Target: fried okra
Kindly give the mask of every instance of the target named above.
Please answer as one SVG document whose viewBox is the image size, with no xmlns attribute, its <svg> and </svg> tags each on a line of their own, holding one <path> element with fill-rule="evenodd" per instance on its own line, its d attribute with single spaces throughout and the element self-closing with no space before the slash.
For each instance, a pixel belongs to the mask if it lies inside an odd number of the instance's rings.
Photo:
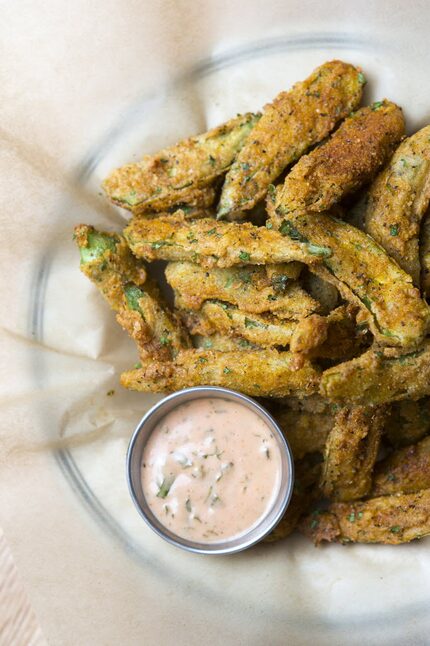
<svg viewBox="0 0 430 646">
<path fill-rule="evenodd" d="M 333 500 L 342 501 L 348 501 L 360 498 L 368 494 L 372 484 L 372 474 L 380 443 L 386 412 L 383 407 L 358 406 L 341 408 L 335 415 L 333 428 L 328 435 L 325 447 L 321 481 L 321 489 L 324 495 Z"/>
<path fill-rule="evenodd" d="M 349 224 L 326 215 L 314 213 L 294 217 L 285 214 L 278 231 L 291 241 L 306 243 L 327 251 L 320 265 L 313 266 L 311 270 L 325 280 L 332 283 L 346 300 L 357 305 L 361 310 L 361 323 L 366 322 L 378 342 L 385 345 L 401 346 L 416 345 L 421 342 L 430 324 L 430 311 L 426 303 L 421 299 L 419 291 L 413 287 L 411 278 L 396 264 L 372 238 Z"/>
<path fill-rule="evenodd" d="M 370 180 L 389 158 L 404 134 L 404 121 L 401 109 L 390 101 L 382 101 L 361 109 L 351 114 L 327 141 L 299 160 L 288 175 L 277 196 L 278 202 L 291 213 L 316 212 L 326 211 L 336 204 L 346 195 L 355 191 Z"/>
<path fill-rule="evenodd" d="M 364 78 L 358 69 L 344 62 L 335 60 L 318 67 L 305 81 L 298 83 L 288 92 L 281 92 L 272 103 L 266 105 L 261 119 L 254 127 L 247 141 L 227 174 L 222 191 L 218 211 L 218 218 L 243 219 L 246 211 L 250 209 L 266 195 L 269 186 L 282 172 L 286 167 L 296 160 L 309 148 L 325 138 L 344 117 L 357 107 L 361 98 Z"/>
<path fill-rule="evenodd" d="M 372 405 L 408 399 L 418 399 L 430 394 L 430 340 L 428 339 L 418 349 L 408 352 L 391 349 L 380 349 L 373 347 L 358 357 L 330 368 L 322 373 L 320 391 L 323 396 L 342 404 L 349 404 Z"/>
<path fill-rule="evenodd" d="M 133 257 L 123 237 L 119 235 L 96 231 L 92 226 L 80 225 L 75 230 L 76 241 L 80 251 L 81 260 L 80 269 L 96 286 L 112 308 L 117 314 L 116 319 L 135 341 L 142 359 L 149 356 L 159 359 L 171 359 L 179 349 L 189 347 L 190 343 L 187 333 L 180 321 L 164 304 L 158 289 L 152 280 L 148 278 L 143 263 Z"/>
<path fill-rule="evenodd" d="M 177 308 L 199 310 L 205 301 L 213 299 L 236 305 L 244 312 L 263 314 L 261 313 L 270 312 L 283 319 L 296 320 L 306 316 L 318 310 L 319 303 L 304 291 L 296 281 L 286 282 L 282 290 L 273 286 L 264 267 L 253 266 L 225 268 L 221 269 L 215 268 L 208 270 L 196 264 L 188 262 L 177 262 L 168 264 L 165 272 L 167 281 L 175 291 L 175 303 Z"/>
<path fill-rule="evenodd" d="M 204 219 L 189 223 L 182 217 L 172 216 L 152 220 L 132 219 L 124 231 L 124 235 L 133 253 L 138 257 L 151 261 L 159 259 L 170 261 L 189 261 L 207 268 L 273 264 L 297 261 L 310 265 L 320 262 L 324 255 L 330 254 L 330 250 L 308 242 L 294 241 L 277 232 L 265 227 L 258 227 L 248 223 L 217 222 L 210 219 Z"/>
<path fill-rule="evenodd" d="M 253 396 L 280 397 L 290 395 L 305 396 L 316 391 L 318 387 L 319 372 L 307 361 L 299 368 L 295 365 L 294 356 L 288 352 L 278 352 L 274 350 L 263 350 L 247 352 L 219 352 L 208 350 L 185 350 L 179 352 L 173 361 L 160 362 L 150 361 L 144 363 L 141 368 L 126 372 L 121 375 L 121 384 L 127 388 L 143 392 L 167 392 L 200 385 L 214 385 L 239 390 L 244 393 Z"/>
<path fill-rule="evenodd" d="M 376 179 L 370 190 L 365 219 L 365 229 L 407 273 L 411 275 L 416 286 L 420 286 L 420 272 L 419 241 L 421 221 L 427 210 L 430 198 L 430 126 L 427 126 L 408 138 L 398 147 L 389 164 Z"/>
<path fill-rule="evenodd" d="M 430 489 L 425 489 L 419 492 L 410 494 L 398 494 L 374 498 L 363 502 L 333 503 L 326 512 L 314 512 L 305 518 L 299 528 L 317 544 L 324 541 L 346 543 L 368 543 L 399 544 L 423 537 L 430 533 Z"/>
<path fill-rule="evenodd" d="M 111 201 L 136 214 L 153 211 L 164 211 L 174 206 L 207 207 L 213 203 L 214 195 L 211 184 L 227 171 L 260 116 L 256 114 L 248 113 L 237 117 L 201 135 L 184 140 L 155 154 L 144 157 L 142 161 L 117 168 L 103 183 L 103 187 Z"/>
<path fill-rule="evenodd" d="M 372 490 L 372 497 L 401 493 L 405 494 L 418 492 L 424 489 L 430 488 L 430 437 L 427 437 L 416 444 L 399 449 L 377 464 L 375 471 Z"/>
</svg>

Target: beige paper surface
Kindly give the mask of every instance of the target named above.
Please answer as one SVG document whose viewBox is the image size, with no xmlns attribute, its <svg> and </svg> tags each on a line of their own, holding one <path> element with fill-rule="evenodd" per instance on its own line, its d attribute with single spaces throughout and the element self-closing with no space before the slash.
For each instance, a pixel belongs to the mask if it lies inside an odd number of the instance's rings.
<svg viewBox="0 0 430 646">
<path fill-rule="evenodd" d="M 9 646 L 46 646 L 46 642 L 21 582 L 11 553 L 4 536 L 0 531 L 0 643 Z"/>
<path fill-rule="evenodd" d="M 71 240 L 72 226 L 80 221 L 121 228 L 122 216 L 98 195 L 98 183 L 111 166 L 218 122 L 240 110 L 256 108 L 323 61 L 338 55 L 363 66 L 378 97 L 389 96 L 405 105 L 410 126 L 422 125 L 429 116 L 423 83 L 429 63 L 425 58 L 429 18 L 425 3 L 414 4 L 407 15 L 381 4 L 370 16 L 353 2 L 310 2 L 231 3 L 213 0 L 205 2 L 67 2 L 60 0 L 35 3 L 28 1 L 2 4 L 2 93 L 0 111 L 1 325 L 0 521 L 48 642 L 56 645 L 165 644 L 363 644 L 424 644 L 428 630 L 426 607 L 430 598 L 428 541 L 402 547 L 332 547 L 318 550 L 298 536 L 274 546 L 258 548 L 232 558 L 203 558 L 183 553 L 165 544 L 143 525 L 128 496 L 124 475 L 125 449 L 133 427 L 152 400 L 119 390 L 118 373 L 135 362 L 134 350 L 89 282 L 79 273 L 77 253 Z M 173 91 L 168 83 L 202 59 L 211 60 L 229 49 L 268 38 L 291 39 L 295 47 L 274 49 L 270 57 L 248 56 Z M 75 167 L 101 143 L 115 139 L 112 148 L 103 148 L 87 183 L 77 181 Z M 402 52 L 398 45 L 406 30 L 415 49 Z M 156 92 L 159 99 L 142 103 L 136 116 L 128 107 Z M 122 117 L 133 124 L 116 140 L 116 128 Z"/>
</svg>

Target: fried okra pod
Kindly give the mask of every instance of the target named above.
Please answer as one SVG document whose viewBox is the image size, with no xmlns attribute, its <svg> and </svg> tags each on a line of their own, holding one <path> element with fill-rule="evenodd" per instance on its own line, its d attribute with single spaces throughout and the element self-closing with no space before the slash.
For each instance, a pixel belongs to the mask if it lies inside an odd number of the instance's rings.
<svg viewBox="0 0 430 646">
<path fill-rule="evenodd" d="M 345 196 L 357 190 L 372 179 L 376 173 L 389 158 L 404 134 L 404 121 L 401 109 L 390 101 L 382 101 L 361 109 L 351 114 L 327 141 L 299 160 L 287 176 L 283 185 L 279 190 L 277 199 L 290 213 L 317 212 L 327 211 Z"/>
<path fill-rule="evenodd" d="M 385 436 L 393 447 L 397 448 L 413 444 L 422 439 L 426 434 L 430 432 L 430 397 L 425 397 L 417 401 L 406 400 L 397 402 L 392 405 L 385 429 Z"/>
<path fill-rule="evenodd" d="M 190 334 L 212 335 L 216 332 L 226 336 L 238 336 L 248 343 L 255 344 L 264 348 L 289 345 L 293 333 L 297 325 L 295 321 L 283 320 L 269 314 L 260 315 L 247 313 L 240 310 L 235 306 L 220 301 L 206 301 L 199 311 L 181 310 L 180 314 Z"/>
<path fill-rule="evenodd" d="M 430 489 L 425 489 L 419 492 L 410 494 L 397 494 L 373 498 L 362 502 L 334 503 L 324 512 L 314 512 L 306 517 L 300 525 L 300 530 L 317 544 L 324 541 L 346 543 L 368 543 L 399 544 L 408 542 L 430 534 Z"/>
<path fill-rule="evenodd" d="M 140 162 L 124 166 L 115 170 L 103 183 L 103 187 L 111 201 L 136 214 L 153 211 L 164 211 L 174 206 L 208 207 L 213 202 L 214 196 L 211 184 L 227 171 L 260 116 L 255 114 L 248 113 L 237 117 L 203 134 L 182 141 L 153 155 L 148 155 Z"/>
<path fill-rule="evenodd" d="M 306 316 L 318 310 L 320 304 L 306 293 L 295 280 L 285 281 L 282 290 L 273 285 L 264 267 L 254 266 L 225 268 L 223 269 L 215 268 L 208 270 L 196 264 L 188 262 L 176 262 L 168 264 L 165 271 L 167 281 L 175 291 L 175 304 L 177 308 L 199 310 L 205 301 L 214 299 L 236 305 L 244 312 L 261 314 L 266 312 L 270 312 L 283 319 L 296 320 Z M 288 264 L 283 270 L 287 271 Z M 295 267 L 298 263 L 292 263 Z"/>
<path fill-rule="evenodd" d="M 290 91 L 280 93 L 271 104 L 266 105 L 261 119 L 254 127 L 247 141 L 226 176 L 218 209 L 218 218 L 243 219 L 246 211 L 250 209 L 266 195 L 269 186 L 282 172 L 287 166 L 298 159 L 306 150 L 326 137 L 343 118 L 356 108 L 361 99 L 364 77 L 358 69 L 341 61 L 331 61 L 317 68 L 305 81 L 295 84 Z"/>
<path fill-rule="evenodd" d="M 408 399 L 419 399 L 430 394 L 430 340 L 427 339 L 417 350 L 407 352 L 391 349 L 372 348 L 358 357 L 325 370 L 322 375 L 320 390 L 321 394 L 331 400 L 340 404 L 373 405 Z"/>
<path fill-rule="evenodd" d="M 424 489 L 430 488 L 430 437 L 427 437 L 416 444 L 399 449 L 377 464 L 375 470 L 372 491 L 372 497 L 401 493 L 405 494 L 418 492 Z"/>
<path fill-rule="evenodd" d="M 418 345 L 422 340 L 430 324 L 430 309 L 421 298 L 418 290 L 413 287 L 411 279 L 369 236 L 348 224 L 323 214 L 311 214 L 290 220 L 284 219 L 278 231 L 245 223 L 241 224 L 200 220 L 191 224 L 177 218 L 167 218 L 150 221 L 133 220 L 123 232 L 134 254 L 149 260 L 156 259 L 190 261 L 205 267 L 225 267 L 239 265 L 302 261 L 325 280 L 333 283 L 345 298 L 360 307 L 363 318 L 380 344 L 398 346 Z"/>
<path fill-rule="evenodd" d="M 78 225 L 75 230 L 75 238 L 80 251 L 81 260 L 80 265 L 81 271 L 94 283 L 116 314 L 118 322 L 126 330 L 136 343 L 142 358 L 150 356 L 162 360 L 172 359 L 179 350 L 190 346 L 188 334 L 177 317 L 164 305 L 157 287 L 147 276 L 144 265 L 133 256 L 122 236 L 98 231 L 88 225 Z"/>
<path fill-rule="evenodd" d="M 361 322 L 366 322 L 378 342 L 385 345 L 401 346 L 416 345 L 421 342 L 430 324 L 430 311 L 417 289 L 413 287 L 411 278 L 398 266 L 372 238 L 349 224 L 324 214 L 306 214 L 299 216 L 285 216 L 278 230 L 294 242 L 306 242 L 328 250 L 320 265 L 310 268 L 313 272 L 334 285 L 345 299 L 357 305 L 361 310 Z"/>
<path fill-rule="evenodd" d="M 209 350 L 183 350 L 178 353 L 172 362 L 142 362 L 142 367 L 122 374 L 120 383 L 127 388 L 143 392 L 167 392 L 200 385 L 212 385 L 235 389 L 252 396 L 280 397 L 290 395 L 305 396 L 316 391 L 318 387 L 319 372 L 306 360 L 299 369 L 295 364 L 292 353 L 272 350 L 220 352 Z"/>
<path fill-rule="evenodd" d="M 421 221 L 427 210 L 430 198 L 430 126 L 427 126 L 408 138 L 398 147 L 389 164 L 376 179 L 370 190 L 365 217 L 365 229 L 407 273 L 411 275 L 416 286 L 420 286 L 420 271 L 419 242 Z"/>
<path fill-rule="evenodd" d="M 372 483 L 372 474 L 379 447 L 385 419 L 385 408 L 360 406 L 349 408 L 342 408 L 336 413 L 333 427 L 328 436 L 325 447 L 320 487 L 324 495 L 332 500 L 343 501 L 348 501 L 361 498 L 369 493 Z"/>
<path fill-rule="evenodd" d="M 310 265 L 320 262 L 322 256 L 331 251 L 311 243 L 295 242 L 281 234 L 266 227 L 258 227 L 248 223 L 217 222 L 211 219 L 202 219 L 195 222 L 188 222 L 182 217 L 176 215 L 152 220 L 132 219 L 124 231 L 124 235 L 132 251 L 136 256 L 147 260 L 188 261 L 209 268 L 217 267 L 222 268 L 235 266 L 276 264 L 297 261 Z"/>
</svg>

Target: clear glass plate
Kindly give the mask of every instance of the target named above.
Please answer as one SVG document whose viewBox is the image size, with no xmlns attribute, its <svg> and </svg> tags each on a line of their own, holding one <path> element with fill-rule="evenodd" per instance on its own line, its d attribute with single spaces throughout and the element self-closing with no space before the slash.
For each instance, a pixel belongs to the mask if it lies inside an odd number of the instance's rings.
<svg viewBox="0 0 430 646">
<path fill-rule="evenodd" d="M 245 616 L 258 600 L 259 613 L 273 624 L 273 643 L 286 643 L 276 637 L 287 633 L 295 643 L 343 643 L 385 643 L 398 643 L 411 620 L 422 635 L 427 624 L 429 557 L 427 540 L 400 547 L 330 546 L 317 550 L 299 535 L 273 545 L 259 546 L 235 557 L 204 558 L 184 553 L 163 542 L 141 521 L 128 496 L 125 479 L 125 456 L 128 440 L 138 420 L 157 397 L 119 391 L 118 375 L 136 361 L 134 349 L 91 284 L 78 272 L 78 254 L 71 241 L 72 227 L 80 221 L 119 231 L 124 225 L 124 214 L 107 203 L 99 189 L 102 178 L 114 167 L 217 124 L 239 112 L 258 109 L 280 91 L 308 75 L 315 66 L 336 57 L 362 66 L 368 80 L 365 102 L 387 97 L 405 106 L 410 130 L 423 125 L 427 116 L 427 94 L 411 56 L 406 58 L 393 42 L 338 35 L 311 35 L 268 41 L 207 60 L 160 89 L 157 94 L 142 97 L 82 160 L 73 179 L 73 199 L 60 206 L 61 219 L 54 238 L 47 242 L 32 291 L 30 326 L 32 337 L 49 348 L 78 358 L 72 369 L 94 372 L 94 382 L 65 414 L 57 436 L 68 439 L 56 454 L 58 466 L 86 509 L 112 540 L 121 544 L 141 570 L 142 579 L 150 572 L 168 589 L 173 577 L 176 596 L 195 589 L 193 602 L 196 613 L 200 604 L 214 604 L 220 608 L 233 607 Z M 251 613 L 243 643 L 261 643 L 258 615 Z M 41 357 L 32 367 L 36 385 L 43 389 L 49 375 Z M 113 389 L 116 393 L 110 398 L 105 394 Z"/>
</svg>

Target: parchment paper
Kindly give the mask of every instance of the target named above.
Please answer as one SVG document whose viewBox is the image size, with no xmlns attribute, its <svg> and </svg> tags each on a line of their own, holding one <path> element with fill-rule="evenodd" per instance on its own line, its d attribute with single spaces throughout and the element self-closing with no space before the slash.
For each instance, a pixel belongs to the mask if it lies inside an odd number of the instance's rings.
<svg viewBox="0 0 430 646">
<path fill-rule="evenodd" d="M 399 2 L 383 3 L 366 12 L 351 2 L 249 2 L 235 5 L 225 2 L 73 2 L 49 0 L 42 3 L 2 3 L 2 78 L 0 175 L 1 223 L 1 365 L 0 520 L 48 642 L 61 645 L 160 644 L 428 644 L 427 606 L 430 598 L 428 540 L 402 547 L 332 546 L 317 550 L 298 535 L 271 547 L 260 547 L 228 559 L 187 555 L 161 541 L 142 523 L 125 490 L 124 461 L 127 442 L 138 419 L 155 398 L 121 391 L 117 376 L 136 361 L 134 349 L 91 284 L 78 271 L 78 256 L 71 239 L 73 225 L 81 221 L 119 230 L 124 224 L 123 214 L 107 205 L 99 193 L 99 181 L 111 167 L 216 124 L 241 110 L 255 109 L 328 58 L 340 57 L 362 66 L 371 81 L 371 99 L 387 95 L 405 106 L 410 128 L 425 124 L 430 115 L 424 81 L 429 61 L 425 57 L 429 10 L 422 1 L 407 9 Z M 212 61 L 253 41 L 252 51 L 189 82 L 171 84 L 200 60 Z M 265 38 L 280 45 L 261 59 L 258 41 Z M 409 34 L 408 49 L 398 45 L 405 34 Z"/>
</svg>

